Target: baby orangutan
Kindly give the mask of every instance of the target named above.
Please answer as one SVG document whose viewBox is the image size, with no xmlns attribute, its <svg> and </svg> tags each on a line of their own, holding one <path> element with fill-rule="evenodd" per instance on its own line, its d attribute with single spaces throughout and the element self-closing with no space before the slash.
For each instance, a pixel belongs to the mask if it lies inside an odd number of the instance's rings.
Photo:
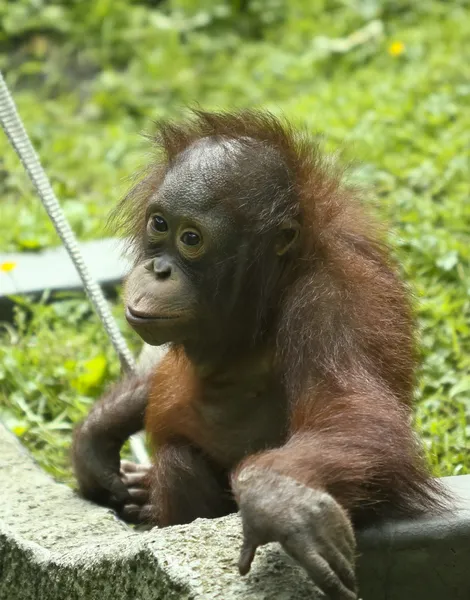
<svg viewBox="0 0 470 600">
<path fill-rule="evenodd" d="M 415 363 L 412 319 L 405 291 L 386 250 L 352 190 L 343 183 L 341 170 L 322 157 L 316 142 L 267 113 L 247 111 L 234 114 L 196 111 L 188 123 L 161 123 L 155 142 L 162 155 L 117 210 L 126 224 L 136 260 L 126 283 L 126 318 L 149 345 L 169 344 L 169 351 L 153 373 L 126 378 L 100 400 L 74 434 L 73 457 L 82 496 L 115 507 L 124 519 L 163 527 L 240 511 L 244 537 L 239 566 L 241 574 L 248 572 L 258 546 L 277 540 L 303 567 L 326 596 L 334 600 L 356 599 L 354 524 L 391 512 L 411 515 L 439 505 L 437 484 L 429 477 L 410 423 Z M 145 427 L 154 448 L 153 463 L 149 468 L 120 462 L 120 449 L 129 436 Z"/>
</svg>

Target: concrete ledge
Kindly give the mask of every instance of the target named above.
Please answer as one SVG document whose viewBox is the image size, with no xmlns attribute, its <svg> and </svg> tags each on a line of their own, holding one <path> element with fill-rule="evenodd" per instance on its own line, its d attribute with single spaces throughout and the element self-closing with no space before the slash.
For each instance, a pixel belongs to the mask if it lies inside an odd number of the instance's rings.
<svg viewBox="0 0 470 600">
<path fill-rule="evenodd" d="M 115 519 L 111 512 L 80 499 L 67 487 L 56 483 L 36 465 L 14 437 L 0 425 L 0 503 L 2 510 L 0 521 L 0 600 L 7 600 L 193 600 L 205 599 L 304 600 L 320 597 L 298 568 L 277 549 L 264 548 L 257 558 L 255 567 L 249 576 L 241 579 L 236 568 L 241 538 L 240 524 L 237 515 L 217 520 L 199 520 L 191 525 L 138 533 Z"/>
<path fill-rule="evenodd" d="M 117 520 L 110 511 L 79 499 L 68 487 L 56 483 L 35 464 L 13 435 L 0 426 L 0 587 L 0 600 L 198 600 L 202 599 L 243 600 L 314 600 L 321 597 L 299 568 L 273 543 L 259 551 L 250 574 L 241 579 L 236 568 L 242 530 L 237 515 L 211 521 L 199 520 L 190 525 L 138 533 Z M 360 557 L 358 567 L 362 600 L 469 600 L 470 593 L 470 477 L 446 478 L 446 482 L 458 495 L 455 508 L 445 519 L 391 522 L 359 532 Z"/>
</svg>

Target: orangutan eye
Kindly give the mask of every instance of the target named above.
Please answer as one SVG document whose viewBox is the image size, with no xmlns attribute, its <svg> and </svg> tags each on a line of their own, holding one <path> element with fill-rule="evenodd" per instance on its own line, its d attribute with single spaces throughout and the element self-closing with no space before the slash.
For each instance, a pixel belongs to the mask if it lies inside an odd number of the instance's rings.
<svg viewBox="0 0 470 600">
<path fill-rule="evenodd" d="M 201 241 L 201 237 L 196 232 L 192 231 L 187 231 L 182 234 L 181 238 L 180 238 L 182 243 L 187 246 L 195 246 L 199 245 Z"/>
<path fill-rule="evenodd" d="M 166 221 L 161 216 L 157 215 L 153 215 L 151 218 L 151 226 L 153 230 L 160 233 L 164 233 L 168 231 L 168 225 Z"/>
</svg>

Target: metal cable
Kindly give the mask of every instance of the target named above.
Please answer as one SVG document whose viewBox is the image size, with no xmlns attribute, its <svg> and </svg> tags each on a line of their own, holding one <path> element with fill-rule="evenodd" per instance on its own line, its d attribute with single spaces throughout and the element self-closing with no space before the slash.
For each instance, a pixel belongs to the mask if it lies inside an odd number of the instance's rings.
<svg viewBox="0 0 470 600">
<path fill-rule="evenodd" d="M 46 211 L 63 243 L 83 283 L 84 288 L 112 343 L 118 355 L 122 370 L 129 375 L 134 372 L 136 367 L 135 361 L 113 317 L 108 304 L 100 287 L 92 277 L 83 259 L 78 243 L 46 175 L 22 122 L 2 74 L 0 70 L 0 122 L 10 142 L 20 159 L 33 184 Z M 136 460 L 143 463 L 146 459 L 146 453 L 141 439 L 133 436 L 131 440 L 131 446 Z"/>
</svg>

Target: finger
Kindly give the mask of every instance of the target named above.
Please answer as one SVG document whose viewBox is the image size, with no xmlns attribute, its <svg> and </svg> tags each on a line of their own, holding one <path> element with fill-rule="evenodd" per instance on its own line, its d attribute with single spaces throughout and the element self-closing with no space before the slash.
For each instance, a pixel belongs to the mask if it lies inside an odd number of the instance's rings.
<svg viewBox="0 0 470 600">
<path fill-rule="evenodd" d="M 239 571 L 241 575 L 247 574 L 250 570 L 252 562 L 256 553 L 257 545 L 249 541 L 245 538 L 241 549 L 240 554 L 238 565 Z"/>
<path fill-rule="evenodd" d="M 351 586 L 345 585 L 323 557 L 313 552 L 313 555 L 305 556 L 303 560 L 299 562 L 305 569 L 314 582 L 326 595 L 330 600 L 357 600 L 355 588 L 355 579 L 353 578 Z"/>
<path fill-rule="evenodd" d="M 133 472 L 142 472 L 144 473 L 148 471 L 149 467 L 149 465 L 140 464 L 125 460 L 122 460 L 120 464 L 121 471 L 125 474 Z"/>
<path fill-rule="evenodd" d="M 145 483 L 145 477 L 146 473 L 127 473 L 122 476 L 122 482 L 128 487 L 144 487 Z"/>
<path fill-rule="evenodd" d="M 152 521 L 152 507 L 149 505 L 141 506 L 134 504 L 126 504 L 119 512 L 119 516 L 124 520 L 129 523 L 134 524 L 140 524 Z"/>
<path fill-rule="evenodd" d="M 311 540 L 315 539 L 318 546 L 326 549 L 330 548 L 338 550 L 352 561 L 354 560 L 356 548 L 356 541 L 350 527 L 333 528 L 318 528 L 314 522 L 307 527 L 311 533 Z"/>
<path fill-rule="evenodd" d="M 127 522 L 129 523 L 136 524 L 140 523 L 140 513 L 142 507 L 136 504 L 125 504 L 119 511 L 119 516 Z"/>
<path fill-rule="evenodd" d="M 143 505 L 147 503 L 149 498 L 149 493 L 147 489 L 143 488 L 128 488 L 129 495 L 132 503 L 137 503 L 135 504 Z"/>
<path fill-rule="evenodd" d="M 116 473 L 110 473 L 104 478 L 103 485 L 110 493 L 114 498 L 116 502 L 121 503 L 128 501 L 130 498 L 129 493 L 127 487 Z"/>
<path fill-rule="evenodd" d="M 334 572 L 348 589 L 354 590 L 356 582 L 354 561 L 345 556 L 334 544 L 330 544 L 322 549 L 321 554 L 329 564 Z"/>
<path fill-rule="evenodd" d="M 349 525 L 342 528 L 342 535 L 335 535 L 335 543 L 337 547 L 341 549 L 344 554 L 353 558 L 355 554 L 356 545 L 356 541 L 352 526 Z"/>
<path fill-rule="evenodd" d="M 340 578 L 347 587 L 353 589 L 355 584 L 355 570 L 356 546 L 354 537 L 350 538 L 349 534 L 350 528 L 343 528 L 343 531 L 328 532 L 322 531 L 315 539 L 315 544 L 317 552 L 328 562 L 332 569 Z M 309 544 L 308 540 L 304 543 Z M 314 539 L 312 534 L 312 540 Z"/>
<path fill-rule="evenodd" d="M 295 544 L 288 540 L 283 545 L 286 552 L 296 560 L 306 571 L 317 587 L 331 600 L 357 600 L 355 588 L 355 579 L 351 580 L 350 585 L 345 585 L 328 563 L 320 554 L 311 548 L 306 548 L 304 543 L 299 544 L 297 539 Z"/>
</svg>

